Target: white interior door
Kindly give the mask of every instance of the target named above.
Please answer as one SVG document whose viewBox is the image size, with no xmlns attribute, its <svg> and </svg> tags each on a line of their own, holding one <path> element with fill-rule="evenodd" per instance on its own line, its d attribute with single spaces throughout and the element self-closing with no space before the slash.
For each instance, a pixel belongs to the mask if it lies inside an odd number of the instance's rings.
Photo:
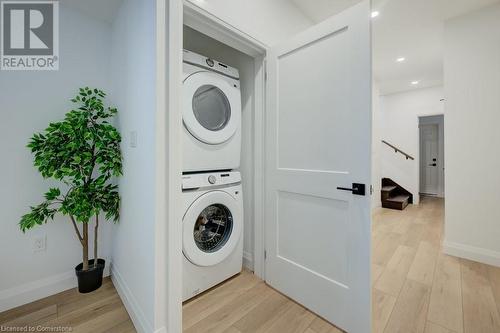
<svg viewBox="0 0 500 333">
<path fill-rule="evenodd" d="M 363 2 L 269 50 L 267 58 L 268 68 L 268 82 L 266 117 L 266 205 L 265 212 L 266 234 L 266 281 L 273 287 L 339 327 L 349 332 L 370 332 L 370 220 L 371 128 L 371 82 L 370 7 L 368 0 Z M 337 187 L 351 188 L 354 183 L 366 184 L 366 195 L 356 195 Z"/>
<path fill-rule="evenodd" d="M 421 193 L 437 195 L 439 190 L 439 145 L 438 124 L 429 124 L 427 125 L 420 125 L 421 151 L 420 159 L 421 171 Z"/>
</svg>

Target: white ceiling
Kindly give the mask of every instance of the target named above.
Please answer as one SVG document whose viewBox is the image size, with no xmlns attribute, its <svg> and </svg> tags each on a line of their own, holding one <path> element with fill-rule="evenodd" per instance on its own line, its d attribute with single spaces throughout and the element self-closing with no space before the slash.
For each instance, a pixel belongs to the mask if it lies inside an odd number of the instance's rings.
<svg viewBox="0 0 500 333">
<path fill-rule="evenodd" d="M 381 94 L 388 94 L 420 88 L 441 85 L 443 81 L 443 27 L 446 20 L 500 1 L 500 0 L 372 0 L 373 10 L 379 11 L 380 15 L 373 19 L 373 59 L 374 77 L 378 84 Z M 317 23 L 361 1 L 362 0 L 289 0 L 307 17 L 312 21 Z M 62 3 L 106 22 L 111 22 L 123 0 L 63 0 Z M 405 57 L 406 61 L 400 64 L 395 61 L 399 57 Z M 413 87 L 410 82 L 419 80 L 419 84 Z"/>
<path fill-rule="evenodd" d="M 381 94 L 388 94 L 420 88 L 441 85 L 443 81 L 443 31 L 444 23 L 447 19 L 461 15 L 499 1 L 500 0 L 372 0 L 373 10 L 379 11 L 380 15 L 373 19 L 373 57 L 374 77 L 378 83 Z M 319 22 L 361 1 L 359 0 L 290 0 L 308 17 L 315 22 Z M 402 63 L 395 62 L 398 57 L 405 57 L 406 61 Z M 411 81 L 420 81 L 418 85 L 412 86 Z"/>
<path fill-rule="evenodd" d="M 342 11 L 356 4 L 362 0 L 289 0 L 292 2 L 300 9 L 302 13 L 306 15 L 312 22 L 318 23 L 333 15 Z"/>
</svg>

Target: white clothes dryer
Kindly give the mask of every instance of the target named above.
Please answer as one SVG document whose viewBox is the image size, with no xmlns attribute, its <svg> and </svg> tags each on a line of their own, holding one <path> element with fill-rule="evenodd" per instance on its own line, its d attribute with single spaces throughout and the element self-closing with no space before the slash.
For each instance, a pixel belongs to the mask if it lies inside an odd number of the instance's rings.
<svg viewBox="0 0 500 333">
<path fill-rule="evenodd" d="M 193 172 L 223 170 L 230 170 L 240 167 L 241 139 L 241 99 L 239 73 L 237 69 L 193 52 L 184 50 L 183 55 L 183 86 L 182 107 L 183 129 L 183 172 Z"/>
<path fill-rule="evenodd" d="M 208 173 L 184 174 L 182 180 L 184 213 L 183 220 L 183 300 L 184 301 L 208 289 L 241 272 L 243 255 L 243 197 L 241 183 L 241 177 L 239 172 L 222 172 L 220 173 Z"/>
</svg>

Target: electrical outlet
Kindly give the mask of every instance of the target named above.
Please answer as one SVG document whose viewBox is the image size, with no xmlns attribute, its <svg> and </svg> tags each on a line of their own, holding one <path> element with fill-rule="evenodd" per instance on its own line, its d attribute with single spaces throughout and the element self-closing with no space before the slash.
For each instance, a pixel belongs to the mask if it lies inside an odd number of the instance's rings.
<svg viewBox="0 0 500 333">
<path fill-rule="evenodd" d="M 41 235 L 39 236 L 35 236 L 33 240 L 33 252 L 42 252 L 46 250 L 46 237 L 45 235 Z"/>
</svg>

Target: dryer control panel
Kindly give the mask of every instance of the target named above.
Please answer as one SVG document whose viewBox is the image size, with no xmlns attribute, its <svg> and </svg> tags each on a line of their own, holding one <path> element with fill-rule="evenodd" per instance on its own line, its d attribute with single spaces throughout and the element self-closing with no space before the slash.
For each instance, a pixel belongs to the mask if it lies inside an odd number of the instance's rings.
<svg viewBox="0 0 500 333">
<path fill-rule="evenodd" d="M 200 173 L 184 174 L 182 177 L 182 190 L 191 189 L 202 188 L 218 186 L 223 185 L 227 185 L 236 184 L 241 182 L 241 176 L 240 172 L 234 171 L 230 171 L 226 172 L 212 172 Z"/>
<path fill-rule="evenodd" d="M 217 72 L 235 79 L 239 80 L 239 71 L 235 68 L 227 65 L 214 59 L 209 58 L 204 56 L 188 50 L 183 50 L 183 61 L 190 64 Z"/>
</svg>

